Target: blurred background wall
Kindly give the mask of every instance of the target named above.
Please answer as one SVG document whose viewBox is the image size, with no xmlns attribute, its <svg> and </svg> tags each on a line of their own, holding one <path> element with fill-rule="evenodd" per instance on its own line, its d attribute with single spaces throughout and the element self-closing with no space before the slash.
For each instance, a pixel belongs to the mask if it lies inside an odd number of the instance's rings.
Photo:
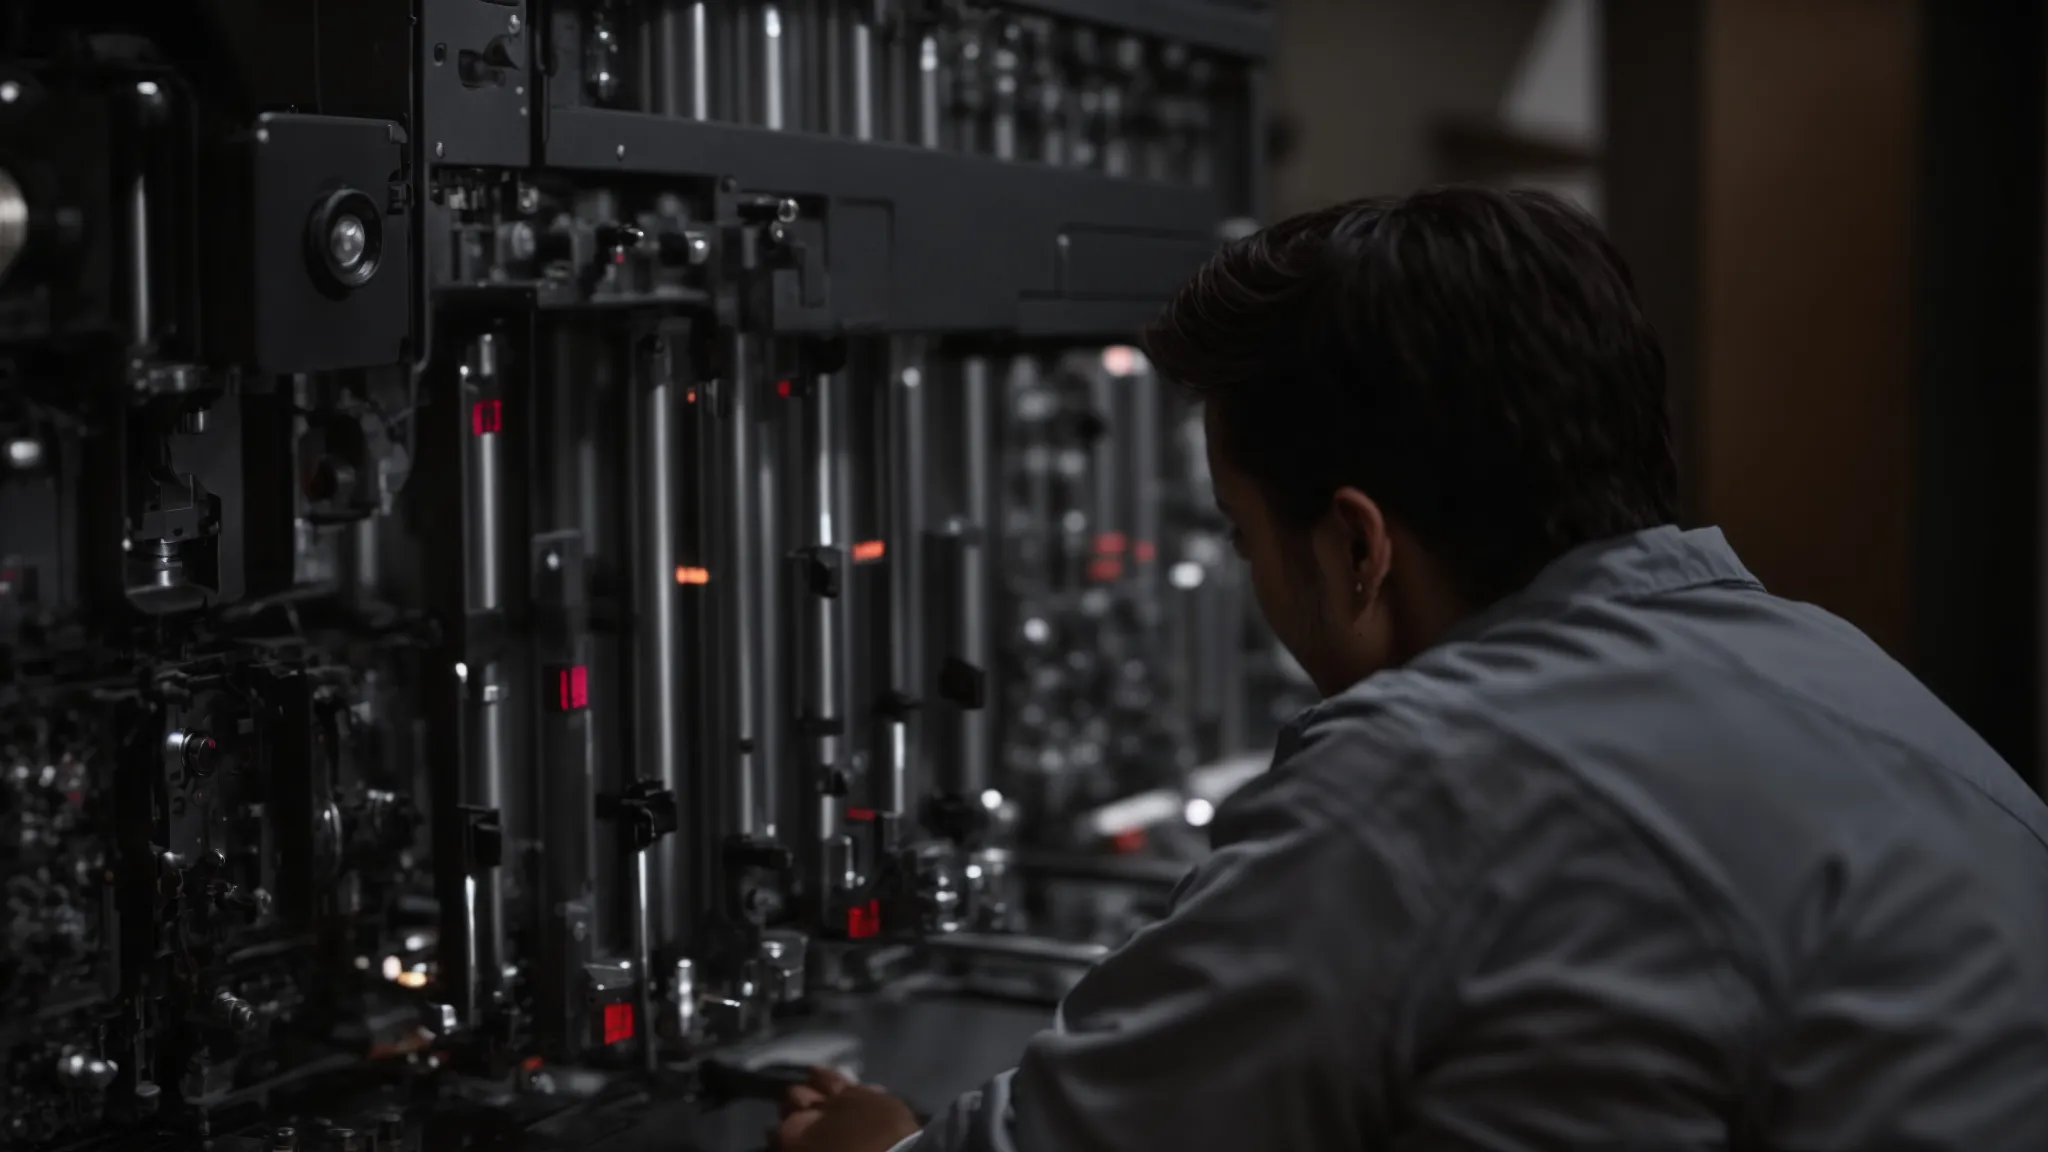
<svg viewBox="0 0 2048 1152">
<path fill-rule="evenodd" d="M 2048 152 L 2048 4 L 2007 0 L 1280 0 L 1281 54 L 1273 95 L 1274 206 L 1284 214 L 1347 198 L 1464 179 L 1551 187 L 1601 216 L 1629 259 L 1670 355 L 1691 522 L 1720 524 L 1753 569 L 1778 593 L 1819 603 L 1856 623 L 1910 666 L 2038 784 L 2046 780 L 2042 672 L 2048 617 L 2042 610 L 2044 249 L 2043 155 Z"/>
</svg>

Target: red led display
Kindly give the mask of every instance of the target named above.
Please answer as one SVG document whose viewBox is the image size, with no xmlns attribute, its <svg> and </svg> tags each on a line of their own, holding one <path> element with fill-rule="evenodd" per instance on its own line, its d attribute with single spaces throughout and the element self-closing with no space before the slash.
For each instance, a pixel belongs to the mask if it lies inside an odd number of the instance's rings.
<svg viewBox="0 0 2048 1152">
<path fill-rule="evenodd" d="M 1087 570 L 1088 579 L 1098 582 L 1111 581 L 1121 578 L 1122 573 L 1122 561 L 1113 557 L 1099 557 L 1089 562 Z"/>
<path fill-rule="evenodd" d="M 876 817 L 876 811 L 870 808 L 850 807 L 845 810 L 845 818 L 851 821 L 865 823 L 874 821 Z"/>
<path fill-rule="evenodd" d="M 612 1003 L 604 1006 L 602 1015 L 603 1043 L 607 1045 L 616 1044 L 631 1039 L 635 1033 L 634 1007 L 629 1003 Z"/>
<path fill-rule="evenodd" d="M 563 712 L 583 709 L 588 706 L 587 670 L 586 666 L 572 666 L 557 670 L 557 708 Z"/>
<path fill-rule="evenodd" d="M 1127 543 L 1125 535 L 1119 532 L 1102 532 L 1095 537 L 1095 551 L 1100 556 L 1120 556 L 1125 552 Z"/>
<path fill-rule="evenodd" d="M 786 380 L 782 380 L 777 383 L 776 387 L 777 395 L 781 398 L 787 399 L 793 395 L 794 387 L 792 381 Z"/>
<path fill-rule="evenodd" d="M 708 569 L 696 566 L 678 566 L 675 570 L 675 582 L 680 585 L 691 586 L 698 586 L 707 584 L 709 580 L 709 574 Z"/>
<path fill-rule="evenodd" d="M 472 408 L 471 421 L 473 434 L 479 436 L 499 433 L 502 428 L 502 404 L 498 399 L 477 401 Z"/>
<path fill-rule="evenodd" d="M 1112 849 L 1120 854 L 1129 854 L 1142 851 L 1148 841 L 1144 829 L 1128 829 L 1114 835 L 1111 839 Z"/>
<path fill-rule="evenodd" d="M 854 563 L 868 563 L 882 559 L 886 552 L 886 543 L 881 540 L 869 540 L 856 543 L 851 550 L 851 556 Z"/>
<path fill-rule="evenodd" d="M 847 937 L 856 940 L 873 938 L 881 932 L 881 918 L 879 900 L 871 900 L 867 904 L 850 907 L 847 911 Z"/>
</svg>

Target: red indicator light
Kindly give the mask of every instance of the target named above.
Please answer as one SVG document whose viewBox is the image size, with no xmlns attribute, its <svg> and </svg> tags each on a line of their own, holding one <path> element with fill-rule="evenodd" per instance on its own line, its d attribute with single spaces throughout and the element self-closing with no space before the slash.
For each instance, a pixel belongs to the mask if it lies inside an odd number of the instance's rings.
<svg viewBox="0 0 2048 1152">
<path fill-rule="evenodd" d="M 1141 829 L 1130 829 L 1118 833 L 1111 838 L 1112 849 L 1120 854 L 1132 854 L 1140 851 L 1146 846 L 1146 833 Z"/>
<path fill-rule="evenodd" d="M 477 401 L 472 408 L 471 421 L 473 434 L 479 436 L 495 434 L 501 431 L 502 421 L 502 408 L 500 400 Z"/>
<path fill-rule="evenodd" d="M 1102 532 L 1095 537 L 1095 551 L 1101 556 L 1120 556 L 1125 552 L 1127 542 L 1125 536 L 1119 532 Z"/>
<path fill-rule="evenodd" d="M 685 394 L 685 402 L 691 404 L 697 403 L 698 393 L 696 389 L 688 389 Z"/>
<path fill-rule="evenodd" d="M 886 551 L 886 543 L 881 540 L 870 540 L 856 543 L 851 550 L 852 560 L 856 563 L 867 563 L 882 559 Z"/>
<path fill-rule="evenodd" d="M 793 394 L 794 389 L 792 381 L 786 380 L 778 381 L 776 388 L 777 394 L 780 398 L 790 398 Z"/>
<path fill-rule="evenodd" d="M 1093 581 L 1101 582 L 1119 579 L 1122 574 L 1122 561 L 1112 557 L 1101 557 L 1090 562 L 1087 569 L 1088 578 Z"/>
<path fill-rule="evenodd" d="M 632 1039 L 635 1033 L 634 1009 L 631 1003 L 613 1003 L 604 1006 L 602 1016 L 603 1042 L 606 1046 Z"/>
<path fill-rule="evenodd" d="M 709 578 L 708 569 L 694 566 L 678 566 L 675 570 L 675 582 L 680 585 L 697 586 L 708 584 Z"/>
<path fill-rule="evenodd" d="M 557 700 L 558 710 L 566 712 L 588 707 L 587 670 L 586 666 L 572 666 L 557 670 Z"/>
<path fill-rule="evenodd" d="M 1138 541 L 1132 551 L 1136 560 L 1142 563 L 1152 562 L 1156 556 L 1156 545 L 1150 541 Z"/>
<path fill-rule="evenodd" d="M 847 909 L 847 936 L 856 940 L 873 938 L 881 932 L 880 900 L 871 900 L 865 905 L 857 905 Z"/>
<path fill-rule="evenodd" d="M 856 822 L 873 822 L 877 816 L 875 810 L 868 808 L 851 807 L 845 810 L 846 819 Z"/>
</svg>

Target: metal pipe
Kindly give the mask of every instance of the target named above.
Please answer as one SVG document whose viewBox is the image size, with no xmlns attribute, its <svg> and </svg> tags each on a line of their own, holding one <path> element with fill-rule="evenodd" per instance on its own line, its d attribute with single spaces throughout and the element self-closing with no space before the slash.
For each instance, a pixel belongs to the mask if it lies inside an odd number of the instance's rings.
<svg viewBox="0 0 2048 1152">
<path fill-rule="evenodd" d="M 654 936 L 657 929 L 653 897 L 654 879 L 650 874 L 650 850 L 635 852 L 635 960 L 643 1068 L 650 1073 L 657 1070 L 659 1050 L 655 1029 L 653 972 Z M 674 835 L 662 838 L 663 845 L 675 841 Z"/>
<path fill-rule="evenodd" d="M 130 278 L 130 321 L 134 344 L 144 347 L 153 339 L 153 315 L 151 285 L 152 265 L 149 248 L 151 239 L 150 220 L 150 200 L 146 176 L 138 168 L 131 180 L 128 193 Z"/>
<path fill-rule="evenodd" d="M 801 697 L 797 718 L 805 733 L 804 769 L 808 775 L 797 794 L 807 799 L 803 815 L 808 851 L 817 853 L 807 864 L 807 879 L 822 896 L 844 887 L 850 851 L 843 825 L 844 783 L 851 775 L 846 727 L 850 721 L 851 639 L 847 561 L 851 544 L 847 474 L 848 384 L 843 376 L 818 376 L 804 404 L 801 441 L 807 482 L 802 504 L 808 548 L 803 563 L 816 566 L 826 585 L 806 587 L 792 581 L 791 597 L 798 609 Z"/>
<path fill-rule="evenodd" d="M 928 149 L 938 149 L 941 145 L 941 119 L 942 113 L 940 71 L 940 44 L 935 34 L 925 34 L 919 42 L 917 65 L 918 69 L 916 105 L 917 144 Z"/>
<path fill-rule="evenodd" d="M 918 359 L 901 350 L 883 392 L 887 466 L 888 545 L 893 553 L 890 568 L 890 652 L 891 688 L 909 698 L 919 698 L 926 691 L 922 538 L 927 519 L 926 493 L 928 481 L 926 403 L 923 368 Z M 890 722 L 886 811 L 902 814 L 910 809 L 912 766 L 920 763 L 918 733 L 909 716 Z"/>
<path fill-rule="evenodd" d="M 990 361 L 984 357 L 967 357 L 962 365 L 964 511 L 970 534 L 959 602 L 961 636 L 959 658 L 985 673 L 990 667 L 992 541 L 996 530 L 994 504 L 996 458 L 994 411 L 996 382 Z M 955 763 L 961 795 L 977 796 L 991 785 L 993 724 L 988 708 L 960 713 Z"/>
<path fill-rule="evenodd" d="M 754 618 L 758 645 L 753 655 L 755 705 L 753 736 L 755 748 L 748 788 L 751 799 L 749 822 L 742 830 L 775 838 L 784 815 L 783 775 L 789 762 L 787 732 L 790 717 L 783 613 L 778 609 L 787 549 L 783 475 L 788 425 L 783 421 L 782 381 L 768 379 L 770 365 L 764 352 L 747 378 L 747 388 L 754 393 L 753 426 L 756 498 L 754 520 L 739 527 L 754 555 L 752 571 L 759 583 Z"/>
<path fill-rule="evenodd" d="M 643 83 L 648 89 L 648 109 L 661 115 L 702 120 L 710 118 L 709 37 L 709 13 L 707 0 L 664 0 L 651 13 L 641 35 L 651 43 L 651 66 L 644 66 Z"/>
<path fill-rule="evenodd" d="M 850 31 L 851 133 L 856 140 L 867 142 L 876 139 L 876 58 L 875 29 L 865 14 L 856 16 Z M 4 273 L 4 262 L 0 262 L 0 273 Z"/>
<path fill-rule="evenodd" d="M 508 799 L 511 743 L 507 685 L 500 663 L 492 662 L 471 673 L 469 707 L 476 739 L 465 791 L 470 804 L 499 811 L 508 831 L 513 825 L 504 815 Z M 472 998 L 494 998 L 501 993 L 508 938 L 501 867 L 493 867 L 470 879 L 470 953 L 474 963 Z"/>
<path fill-rule="evenodd" d="M 1092 968 L 1110 953 L 1110 948 L 1100 944 L 1063 941 L 1031 936 L 959 932 L 931 936 L 924 942 L 932 952 L 975 958 L 1020 961 L 1058 967 Z"/>
<path fill-rule="evenodd" d="M 685 784 L 683 764 L 685 701 L 677 584 L 674 575 L 680 553 L 678 515 L 680 473 L 678 392 L 687 385 L 678 378 L 678 350 L 669 336 L 656 335 L 641 350 L 634 409 L 634 504 L 638 516 L 630 587 L 634 602 L 636 776 L 658 780 L 664 789 L 679 795 Z M 675 938 L 684 902 L 686 861 L 678 837 L 664 837 L 653 850 L 658 859 L 645 899 L 653 905 L 653 939 L 662 944 Z"/>
<path fill-rule="evenodd" d="M 787 124 L 786 87 L 788 81 L 784 58 L 786 29 L 781 5 L 773 2 L 762 4 L 759 12 L 760 26 L 760 55 L 758 63 L 760 72 L 762 97 L 762 126 L 774 130 L 783 130 Z"/>
<path fill-rule="evenodd" d="M 726 498 L 719 509 L 715 554 L 717 568 L 710 576 L 719 640 L 718 648 L 720 721 L 726 742 L 717 761 L 705 767 L 708 773 L 723 773 L 732 783 L 727 832 L 750 833 L 756 830 L 758 801 L 756 779 L 761 728 L 757 688 L 763 639 L 761 625 L 761 574 L 756 543 L 761 507 L 758 473 L 753 338 L 736 332 L 730 338 L 726 378 L 717 382 L 718 474 Z"/>
<path fill-rule="evenodd" d="M 459 369 L 470 408 L 471 435 L 466 439 L 467 482 L 471 515 L 466 519 L 469 536 L 467 552 L 467 609 L 472 612 L 494 611 L 501 607 L 502 584 L 501 571 L 503 498 L 500 471 L 502 400 L 498 393 L 499 361 L 496 335 L 484 333 L 472 345 L 470 361 Z"/>
</svg>

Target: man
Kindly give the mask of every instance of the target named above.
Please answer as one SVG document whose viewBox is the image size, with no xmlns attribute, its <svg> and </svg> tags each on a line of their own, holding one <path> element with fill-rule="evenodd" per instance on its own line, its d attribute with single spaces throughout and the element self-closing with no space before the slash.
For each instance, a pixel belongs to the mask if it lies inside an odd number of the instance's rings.
<svg viewBox="0 0 2048 1152">
<path fill-rule="evenodd" d="M 1148 338 L 1157 368 L 1204 398 L 1213 481 L 1266 618 L 1327 698 L 1281 733 L 1271 772 L 1228 802 L 1213 823 L 1217 852 L 1184 883 L 1171 913 L 1089 974 L 1019 1064 L 918 1132 L 900 1102 L 826 1078 L 790 1099 L 784 1146 L 803 1151 L 1142 1152 L 1398 1149 L 2048 1149 L 2048 810 L 1994 752 L 1865 636 L 1822 610 L 1770 597 L 1715 530 L 1679 531 L 1662 355 L 1620 259 L 1590 220 L 1546 195 L 1456 189 L 1345 205 L 1287 221 L 1224 250 L 1175 299 Z"/>
</svg>

